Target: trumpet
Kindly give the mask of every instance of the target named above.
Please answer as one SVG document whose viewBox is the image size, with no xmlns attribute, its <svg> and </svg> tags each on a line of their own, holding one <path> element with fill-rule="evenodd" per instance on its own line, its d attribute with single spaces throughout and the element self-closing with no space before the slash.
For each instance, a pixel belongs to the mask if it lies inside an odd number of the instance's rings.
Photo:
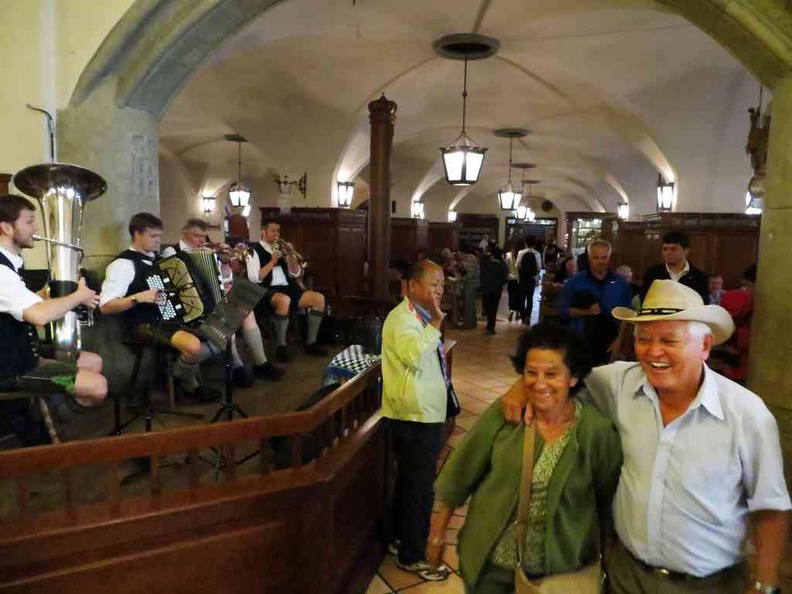
<svg viewBox="0 0 792 594">
<path fill-rule="evenodd" d="M 308 265 L 307 259 L 295 249 L 293 247 L 289 247 L 289 243 L 282 238 L 279 238 L 276 242 L 274 247 L 283 253 L 285 257 L 294 259 L 301 268 L 303 272 Z"/>
</svg>

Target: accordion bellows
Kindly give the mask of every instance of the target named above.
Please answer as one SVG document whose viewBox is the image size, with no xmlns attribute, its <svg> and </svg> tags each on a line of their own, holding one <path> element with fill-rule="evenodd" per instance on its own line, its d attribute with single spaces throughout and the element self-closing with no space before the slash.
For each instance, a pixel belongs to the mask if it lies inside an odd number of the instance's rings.
<svg viewBox="0 0 792 594">
<path fill-rule="evenodd" d="M 166 297 L 159 306 L 160 312 L 164 321 L 176 321 L 185 325 L 197 325 L 204 321 L 214 308 L 225 299 L 222 287 L 222 278 L 218 261 L 214 253 L 207 250 L 196 250 L 189 252 L 180 252 L 172 256 L 155 262 L 156 275 L 147 280 L 149 287 L 162 290 Z"/>
</svg>

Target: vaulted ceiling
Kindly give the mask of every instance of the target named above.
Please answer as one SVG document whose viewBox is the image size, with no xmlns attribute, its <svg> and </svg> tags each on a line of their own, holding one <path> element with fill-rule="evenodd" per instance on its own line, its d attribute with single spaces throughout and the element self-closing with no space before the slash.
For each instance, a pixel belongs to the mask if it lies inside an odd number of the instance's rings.
<svg viewBox="0 0 792 594">
<path fill-rule="evenodd" d="M 506 182 L 509 141 L 492 136 L 497 127 L 524 127 L 531 135 L 514 143 L 514 159 L 538 164 L 529 176 L 543 181 L 533 192 L 553 201 L 561 210 L 615 211 L 617 203 L 628 199 L 637 211 L 652 211 L 653 184 L 659 171 L 690 193 L 690 210 L 730 210 L 738 207 L 750 171 L 741 144 L 747 130 L 744 110 L 754 101 L 758 84 L 726 51 L 683 18 L 664 11 L 649 0 L 437 0 L 430 2 L 382 0 L 287 0 L 269 11 L 225 43 L 192 78 L 177 97 L 160 123 L 161 145 L 169 157 L 180 159 L 199 179 L 200 188 L 215 191 L 236 177 L 236 145 L 223 141 L 223 134 L 240 133 L 251 142 L 244 147 L 244 176 L 262 185 L 272 175 L 310 173 L 312 206 L 330 206 L 335 180 L 368 179 L 368 102 L 383 93 L 398 104 L 393 154 L 394 194 L 403 203 L 421 197 L 439 212 L 455 205 L 458 210 L 495 211 L 494 192 Z M 476 32 L 501 40 L 498 55 L 469 65 L 468 132 L 480 144 L 489 148 L 480 182 L 471 189 L 449 188 L 443 179 L 438 150 L 460 132 L 462 63 L 443 59 L 432 52 L 432 41 L 449 33 Z M 268 191 L 259 193 L 260 205 L 274 190 L 274 183 Z M 719 205 L 725 192 L 729 194 L 727 208 Z"/>
</svg>

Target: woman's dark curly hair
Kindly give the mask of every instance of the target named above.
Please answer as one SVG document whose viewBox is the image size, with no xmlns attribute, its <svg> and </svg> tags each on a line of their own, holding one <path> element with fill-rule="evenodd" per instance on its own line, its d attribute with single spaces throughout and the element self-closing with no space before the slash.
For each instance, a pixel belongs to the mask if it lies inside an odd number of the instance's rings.
<svg viewBox="0 0 792 594">
<path fill-rule="evenodd" d="M 511 357 L 515 370 L 521 375 L 524 371 L 526 359 L 530 350 L 536 348 L 563 352 L 563 359 L 572 376 L 578 379 L 578 383 L 569 390 L 572 394 L 583 387 L 583 381 L 592 369 L 591 361 L 586 344 L 581 336 L 571 328 L 552 323 L 543 322 L 527 330 L 519 337 L 515 354 Z"/>
</svg>

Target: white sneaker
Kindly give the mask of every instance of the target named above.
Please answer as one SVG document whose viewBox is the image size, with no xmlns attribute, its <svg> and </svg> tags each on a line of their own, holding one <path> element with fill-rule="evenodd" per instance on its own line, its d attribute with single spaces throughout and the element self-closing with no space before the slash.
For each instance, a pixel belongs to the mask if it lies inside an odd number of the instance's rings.
<svg viewBox="0 0 792 594">
<path fill-rule="evenodd" d="M 397 566 L 403 570 L 412 572 L 418 575 L 428 581 L 442 581 L 448 579 L 451 573 L 450 568 L 446 565 L 441 563 L 437 568 L 432 568 L 426 560 L 419 561 L 409 564 L 403 564 L 397 560 Z"/>
</svg>

